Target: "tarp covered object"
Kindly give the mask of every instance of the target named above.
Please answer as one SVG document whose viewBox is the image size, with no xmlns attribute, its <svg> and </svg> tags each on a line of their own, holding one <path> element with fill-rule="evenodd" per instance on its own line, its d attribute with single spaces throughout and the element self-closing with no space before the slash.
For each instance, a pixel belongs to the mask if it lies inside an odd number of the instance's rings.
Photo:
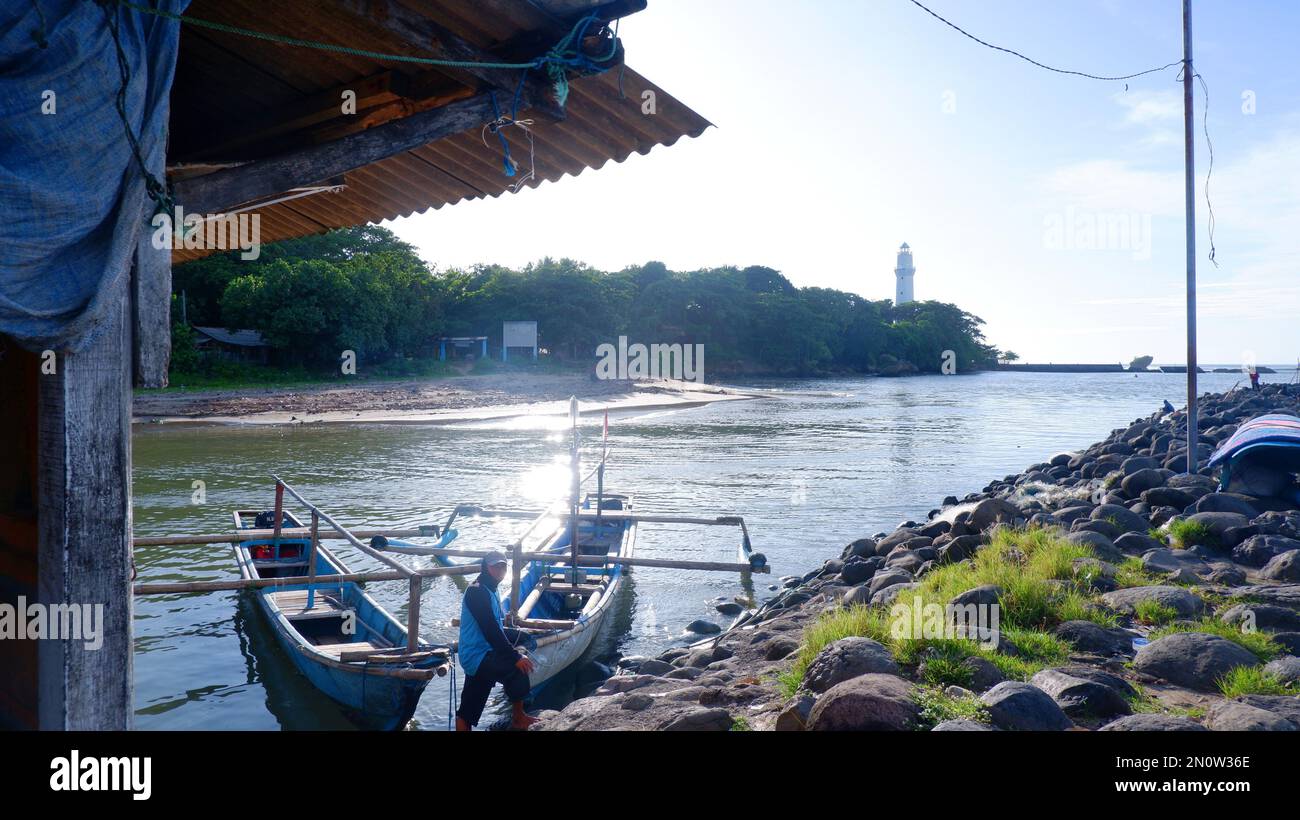
<svg viewBox="0 0 1300 820">
<path fill-rule="evenodd" d="M 1234 473 L 1238 471 L 1247 463 L 1256 466 L 1287 473 L 1300 472 L 1300 418 L 1286 414 L 1267 414 L 1252 419 L 1239 426 L 1235 432 L 1218 447 L 1209 462 L 1209 466 L 1222 468 L 1222 486 L 1227 487 Z"/>
<path fill-rule="evenodd" d="M 86 0 L 7 0 L 0 4 L 0 330 L 30 349 L 78 350 L 90 339 L 105 310 L 134 292 L 129 277 L 136 254 L 167 254 L 148 245 L 152 207 L 115 104 L 121 83 L 117 51 L 108 23 L 108 14 L 118 17 L 120 44 L 131 75 L 124 99 L 127 118 L 138 137 L 148 169 L 163 180 L 169 100 L 181 24 L 110 2 L 103 6 Z M 141 0 L 179 14 L 190 0 Z M 169 268 L 150 258 L 145 266 L 169 276 Z"/>
</svg>

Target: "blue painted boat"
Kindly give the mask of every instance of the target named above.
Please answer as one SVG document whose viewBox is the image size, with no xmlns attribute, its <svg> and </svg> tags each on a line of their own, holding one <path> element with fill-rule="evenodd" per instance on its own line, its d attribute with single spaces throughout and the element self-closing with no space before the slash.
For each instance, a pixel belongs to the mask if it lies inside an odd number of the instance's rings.
<svg viewBox="0 0 1300 820">
<path fill-rule="evenodd" d="M 625 579 L 626 567 L 619 564 L 580 565 L 575 576 L 572 565 L 571 532 L 570 527 L 560 526 L 554 529 L 536 552 L 552 554 L 554 558 L 530 560 L 520 568 L 519 611 L 513 623 L 537 641 L 527 652 L 536 665 L 530 679 L 534 692 L 581 657 L 592 643 Z M 583 500 L 577 528 L 579 558 L 617 557 L 632 559 L 635 547 L 637 522 L 631 515 L 633 511 L 630 496 L 604 493 L 599 496 L 589 495 Z M 510 591 L 502 593 L 504 611 L 510 609 Z M 597 504 L 602 512 L 615 513 L 608 517 L 596 518 Z"/>
<path fill-rule="evenodd" d="M 416 653 L 407 653 L 407 630 L 355 582 L 324 582 L 252 589 L 279 642 L 297 669 L 318 689 L 343 707 L 349 718 L 366 729 L 399 730 L 409 722 L 427 684 L 433 677 L 446 674 L 449 649 L 420 641 Z M 309 576 L 310 539 L 281 537 L 278 544 L 266 538 L 237 542 L 234 549 L 243 579 Z M 318 543 L 315 570 L 317 575 L 349 574 L 350 570 L 336 555 Z M 236 530 L 265 529 L 274 524 L 274 513 L 260 514 L 246 510 L 233 512 Z M 288 512 L 283 512 L 282 528 L 301 528 L 301 523 Z"/>
</svg>

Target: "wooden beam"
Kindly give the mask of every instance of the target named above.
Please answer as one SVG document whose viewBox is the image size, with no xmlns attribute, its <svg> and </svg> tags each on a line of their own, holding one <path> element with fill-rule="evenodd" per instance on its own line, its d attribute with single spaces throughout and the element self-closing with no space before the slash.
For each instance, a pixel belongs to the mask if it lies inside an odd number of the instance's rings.
<svg viewBox="0 0 1300 820">
<path fill-rule="evenodd" d="M 152 230 L 140 230 L 131 266 L 131 304 L 133 337 L 133 370 L 134 386 L 142 388 L 162 388 L 168 385 L 168 370 L 171 352 L 170 334 L 171 270 L 171 251 L 152 247 Z"/>
<path fill-rule="evenodd" d="M 108 306 L 91 342 L 76 352 L 57 351 L 56 371 L 39 376 L 38 491 L 39 548 L 37 593 L 39 602 L 48 606 L 70 605 L 100 613 L 98 622 L 100 646 L 93 648 L 81 637 L 41 640 L 38 649 L 38 719 L 41 730 L 124 730 L 131 729 L 133 672 L 131 570 L 131 453 L 130 428 L 132 343 L 129 290 L 125 279 L 104 295 Z"/>
<path fill-rule="evenodd" d="M 252 122 L 241 121 L 232 129 L 205 142 L 204 147 L 186 158 L 192 160 L 216 158 L 227 161 L 241 149 L 269 139 L 326 122 L 342 116 L 342 93 L 350 90 L 356 94 L 356 111 L 359 113 L 376 106 L 395 101 L 401 96 L 399 86 L 404 83 L 403 77 L 390 70 L 380 73 L 332 88 L 300 99 Z"/>
<path fill-rule="evenodd" d="M 511 62 L 474 45 L 424 14 L 399 3 L 386 3 L 379 14 L 373 0 L 337 0 L 337 5 L 350 14 L 387 31 L 406 43 L 427 45 L 439 58 L 478 63 Z M 507 114 L 510 100 L 521 80 L 522 70 L 471 66 L 446 70 L 449 74 L 471 77 L 489 88 L 507 92 L 501 103 Z M 556 121 L 564 119 L 564 110 L 555 102 L 543 72 L 531 72 L 524 85 L 531 100 L 530 107 L 550 120 Z"/>
<path fill-rule="evenodd" d="M 281 193 L 295 187 L 311 184 L 482 125 L 493 119 L 493 107 L 488 93 L 479 95 L 397 120 L 330 142 L 198 177 L 178 181 L 174 186 L 175 198 L 187 212 L 205 214 L 220 213 L 237 205 Z"/>
</svg>

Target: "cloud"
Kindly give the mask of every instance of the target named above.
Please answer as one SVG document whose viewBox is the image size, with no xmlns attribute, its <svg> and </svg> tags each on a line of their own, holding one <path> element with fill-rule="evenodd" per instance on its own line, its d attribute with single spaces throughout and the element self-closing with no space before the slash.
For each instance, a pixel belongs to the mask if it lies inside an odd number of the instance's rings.
<svg viewBox="0 0 1300 820">
<path fill-rule="evenodd" d="M 1183 102 L 1180 95 L 1172 91 L 1135 90 L 1116 94 L 1111 98 L 1126 110 L 1124 123 L 1132 125 L 1146 125 L 1181 119 Z"/>
</svg>

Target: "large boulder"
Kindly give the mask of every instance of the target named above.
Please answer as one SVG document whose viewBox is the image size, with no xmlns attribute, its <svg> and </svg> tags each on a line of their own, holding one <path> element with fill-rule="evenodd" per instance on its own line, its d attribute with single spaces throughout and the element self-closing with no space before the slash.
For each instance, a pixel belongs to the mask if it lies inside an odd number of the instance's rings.
<svg viewBox="0 0 1300 820">
<path fill-rule="evenodd" d="M 1049 695 L 1034 685 L 1017 681 L 1004 681 L 983 694 L 980 699 L 987 709 L 994 725 L 1004 729 L 1024 731 L 1058 731 L 1071 728 L 1072 721 Z"/>
<path fill-rule="evenodd" d="M 1181 511 L 1195 502 L 1196 496 L 1188 491 L 1168 486 L 1162 486 L 1145 491 L 1140 497 L 1154 508 L 1159 507 L 1174 507 Z"/>
<path fill-rule="evenodd" d="M 1218 680 L 1232 669 L 1241 666 L 1259 666 L 1259 658 L 1238 644 L 1218 636 L 1206 633 L 1188 632 L 1168 635 L 1140 648 L 1133 663 L 1135 670 L 1189 689 L 1208 692 L 1215 691 Z"/>
<path fill-rule="evenodd" d="M 846 637 L 831 643 L 817 655 L 807 669 L 802 686 L 812 692 L 821 693 L 846 680 L 866 674 L 877 673 L 898 675 L 899 669 L 888 650 L 881 644 L 866 637 Z"/>
<path fill-rule="evenodd" d="M 1209 731 L 1204 727 L 1189 718 L 1158 714 L 1136 714 L 1120 718 L 1102 727 L 1100 731 Z"/>
<path fill-rule="evenodd" d="M 1232 557 L 1235 562 L 1249 566 L 1262 567 L 1276 556 L 1294 550 L 1300 550 L 1300 541 L 1280 535 L 1261 534 L 1250 537 L 1235 547 L 1232 552 Z"/>
<path fill-rule="evenodd" d="M 1260 572 L 1261 576 L 1269 580 L 1295 582 L 1300 581 L 1300 550 L 1292 550 L 1272 557 Z"/>
<path fill-rule="evenodd" d="M 868 588 L 870 593 L 873 597 L 882 590 L 898 584 L 904 584 L 912 582 L 914 578 L 911 573 L 900 569 L 885 569 L 877 572 L 870 582 Z"/>
<path fill-rule="evenodd" d="M 1146 534 L 1129 532 L 1122 535 L 1114 541 L 1115 546 L 1128 555 L 1141 555 L 1151 550 L 1164 548 L 1164 544 L 1156 539 Z"/>
<path fill-rule="evenodd" d="M 1194 513 L 1209 512 L 1226 512 L 1240 514 L 1248 518 L 1253 518 L 1258 515 L 1259 511 L 1251 498 L 1240 494 L 1221 492 L 1213 492 L 1202 497 L 1193 504 Z"/>
<path fill-rule="evenodd" d="M 1133 614 L 1138 604 L 1148 600 L 1164 606 L 1173 608 L 1181 617 L 1192 617 L 1197 615 L 1205 608 L 1202 599 L 1178 586 L 1147 586 L 1119 589 L 1101 596 L 1102 601 L 1110 608 L 1126 614 Z"/>
<path fill-rule="evenodd" d="M 1286 685 L 1300 681 L 1300 657 L 1288 655 L 1273 660 L 1265 665 L 1264 672 L 1274 677 Z"/>
<path fill-rule="evenodd" d="M 1223 622 L 1240 626 L 1243 630 L 1250 631 L 1261 629 L 1272 632 L 1291 632 L 1300 631 L 1300 612 L 1284 607 L 1271 604 L 1247 603 L 1234 605 L 1218 615 Z"/>
<path fill-rule="evenodd" d="M 914 729 L 919 724 L 920 708 L 912 697 L 910 685 L 897 676 L 886 674 L 866 674 L 836 684 L 818 698 L 808 717 L 807 728 L 816 731 L 902 731 Z"/>
<path fill-rule="evenodd" d="M 1103 504 L 1092 510 L 1090 517 L 1094 520 L 1108 520 L 1123 532 L 1131 532 L 1146 533 L 1150 527 L 1149 520 L 1119 504 Z"/>
<path fill-rule="evenodd" d="M 1011 523 L 1023 514 L 1018 508 L 1008 502 L 1001 499 L 990 498 L 979 502 L 970 512 L 969 525 L 977 531 L 983 531 L 998 523 Z"/>
<path fill-rule="evenodd" d="M 1231 512 L 1199 512 L 1189 516 L 1187 520 L 1204 525 L 1209 531 L 1215 543 L 1205 544 L 1210 547 L 1218 546 L 1228 550 L 1234 547 L 1239 540 L 1231 531 L 1246 527 L 1249 523 L 1249 518 L 1243 514 Z"/>
<path fill-rule="evenodd" d="M 1062 623 L 1056 629 L 1056 635 L 1070 643 L 1077 651 L 1104 656 L 1131 656 L 1134 652 L 1132 641 L 1136 635 L 1120 628 L 1106 628 L 1090 621 L 1075 620 Z"/>
<path fill-rule="evenodd" d="M 1206 725 L 1213 731 L 1298 731 L 1296 724 L 1273 712 L 1234 700 L 1222 700 L 1211 705 L 1206 714 Z"/>
<path fill-rule="evenodd" d="M 1120 483 L 1125 494 L 1132 498 L 1138 498 L 1146 491 L 1163 486 L 1168 479 L 1173 475 L 1172 471 L 1148 468 L 1139 470 L 1125 476 Z"/>
<path fill-rule="evenodd" d="M 1068 533 L 1065 537 L 1069 542 L 1090 548 L 1095 555 L 1102 560 L 1117 563 L 1122 561 L 1124 556 L 1111 539 L 1101 533 L 1086 530 Z"/>
<path fill-rule="evenodd" d="M 1070 673 L 1081 671 L 1072 669 L 1044 669 L 1034 675 L 1030 682 L 1048 694 L 1067 715 L 1075 719 L 1091 717 L 1104 718 L 1130 714 L 1132 709 L 1116 684 L 1126 686 L 1120 679 L 1108 675 L 1104 678 L 1096 679 L 1094 675 L 1083 677 Z"/>
</svg>

